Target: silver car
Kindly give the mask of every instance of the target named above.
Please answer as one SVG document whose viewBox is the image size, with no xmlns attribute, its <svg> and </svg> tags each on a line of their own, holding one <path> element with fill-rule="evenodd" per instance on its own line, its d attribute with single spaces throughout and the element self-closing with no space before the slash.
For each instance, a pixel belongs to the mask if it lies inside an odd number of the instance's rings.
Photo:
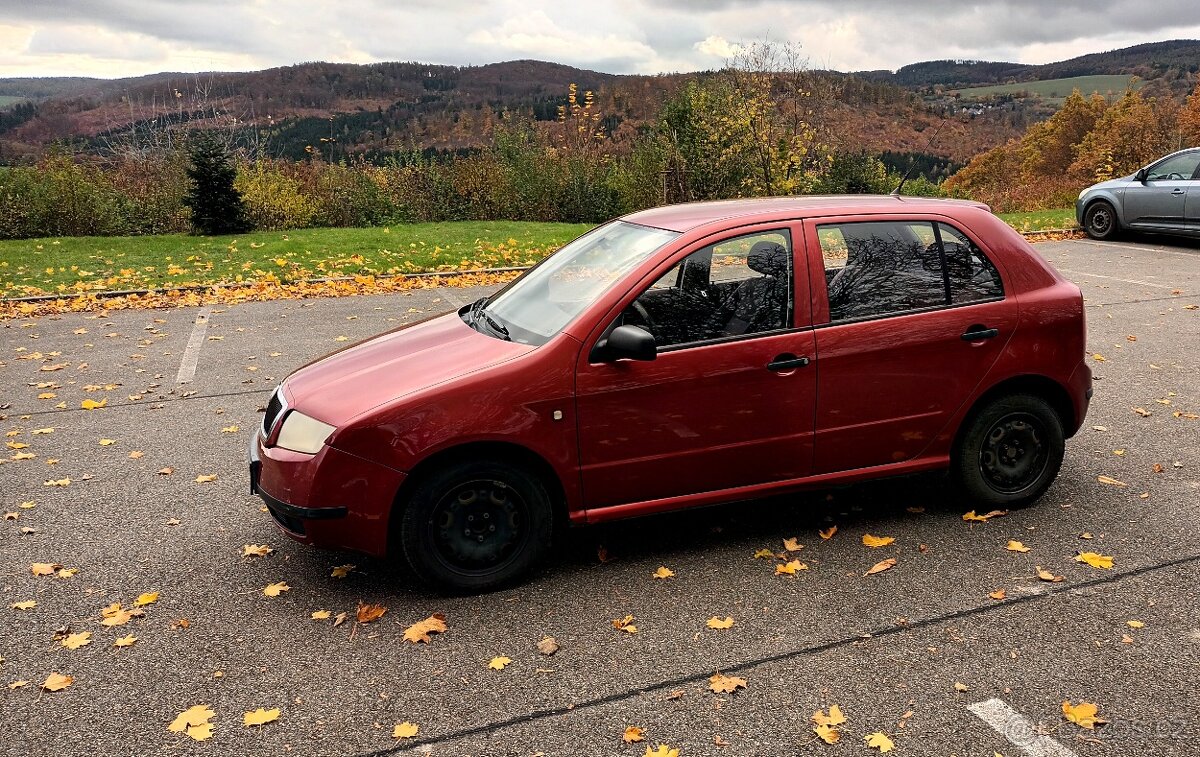
<svg viewBox="0 0 1200 757">
<path fill-rule="evenodd" d="M 1166 156 L 1128 176 L 1098 183 L 1083 190 L 1076 201 L 1076 219 L 1091 238 L 1101 240 L 1110 239 L 1124 229 L 1171 234 L 1200 235 L 1200 148 L 1190 148 Z"/>
</svg>

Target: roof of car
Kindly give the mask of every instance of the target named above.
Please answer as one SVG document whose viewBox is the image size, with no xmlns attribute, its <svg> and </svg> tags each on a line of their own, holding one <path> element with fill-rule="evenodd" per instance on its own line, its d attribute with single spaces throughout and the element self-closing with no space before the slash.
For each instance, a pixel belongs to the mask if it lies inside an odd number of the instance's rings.
<svg viewBox="0 0 1200 757">
<path fill-rule="evenodd" d="M 969 207 L 987 209 L 985 204 L 969 201 L 883 195 L 831 195 L 827 196 L 795 196 L 698 202 L 664 206 L 636 212 L 623 217 L 624 221 L 680 232 L 684 232 L 714 222 L 735 219 L 749 220 L 754 216 L 762 216 L 764 220 L 771 220 L 845 214 L 915 212 L 945 213 L 951 207 Z"/>
</svg>

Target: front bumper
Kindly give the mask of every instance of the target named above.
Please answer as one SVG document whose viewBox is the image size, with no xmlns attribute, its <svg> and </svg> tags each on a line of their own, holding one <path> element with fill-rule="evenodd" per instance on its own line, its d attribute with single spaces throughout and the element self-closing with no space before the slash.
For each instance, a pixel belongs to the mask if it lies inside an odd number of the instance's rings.
<svg viewBox="0 0 1200 757">
<path fill-rule="evenodd" d="M 304 543 L 321 547 L 350 549 L 380 556 L 386 555 L 388 544 L 388 524 L 396 494 L 405 477 L 403 473 L 327 446 L 315 455 L 263 446 L 261 435 L 256 433 L 250 440 L 248 456 L 251 493 L 260 496 L 279 528 L 290 537 Z"/>
</svg>

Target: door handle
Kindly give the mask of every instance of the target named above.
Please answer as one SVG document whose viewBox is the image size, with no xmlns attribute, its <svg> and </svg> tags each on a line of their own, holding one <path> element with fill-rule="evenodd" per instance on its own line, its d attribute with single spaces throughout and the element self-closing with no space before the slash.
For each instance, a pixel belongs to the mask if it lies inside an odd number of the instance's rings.
<svg viewBox="0 0 1200 757">
<path fill-rule="evenodd" d="M 800 367 L 807 366 L 810 362 L 809 357 L 798 357 L 793 354 L 786 353 L 777 356 L 767 365 L 767 369 L 773 371 L 785 371 Z"/>
<path fill-rule="evenodd" d="M 1182 195 L 1186 194 L 1186 190 L 1180 188 L 1176 188 L 1170 193 L 1173 195 Z"/>
<path fill-rule="evenodd" d="M 998 329 L 994 328 L 989 328 L 983 325 L 976 324 L 969 327 L 967 331 L 960 336 L 963 341 L 973 342 L 993 338 L 999 335 Z"/>
</svg>

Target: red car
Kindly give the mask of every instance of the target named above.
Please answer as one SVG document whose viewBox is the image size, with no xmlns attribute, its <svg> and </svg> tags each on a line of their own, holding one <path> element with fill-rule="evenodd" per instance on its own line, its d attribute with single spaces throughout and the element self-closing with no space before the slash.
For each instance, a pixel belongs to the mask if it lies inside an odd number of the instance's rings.
<svg viewBox="0 0 1200 757">
<path fill-rule="evenodd" d="M 967 498 L 982 508 L 1015 508 L 1037 499 L 1057 476 L 1066 438 L 1080 429 L 1092 394 L 1082 295 L 984 205 L 955 201 L 857 196 L 780 198 L 687 204 L 643 211 L 609 222 L 576 239 L 495 294 L 454 312 L 391 331 L 311 363 L 285 379 L 270 399 L 261 429 L 251 444 L 251 484 L 287 535 L 306 543 L 383 555 L 401 551 L 419 577 L 447 590 L 482 590 L 521 576 L 546 552 L 556 528 L 887 476 L 946 468 Z"/>
</svg>

